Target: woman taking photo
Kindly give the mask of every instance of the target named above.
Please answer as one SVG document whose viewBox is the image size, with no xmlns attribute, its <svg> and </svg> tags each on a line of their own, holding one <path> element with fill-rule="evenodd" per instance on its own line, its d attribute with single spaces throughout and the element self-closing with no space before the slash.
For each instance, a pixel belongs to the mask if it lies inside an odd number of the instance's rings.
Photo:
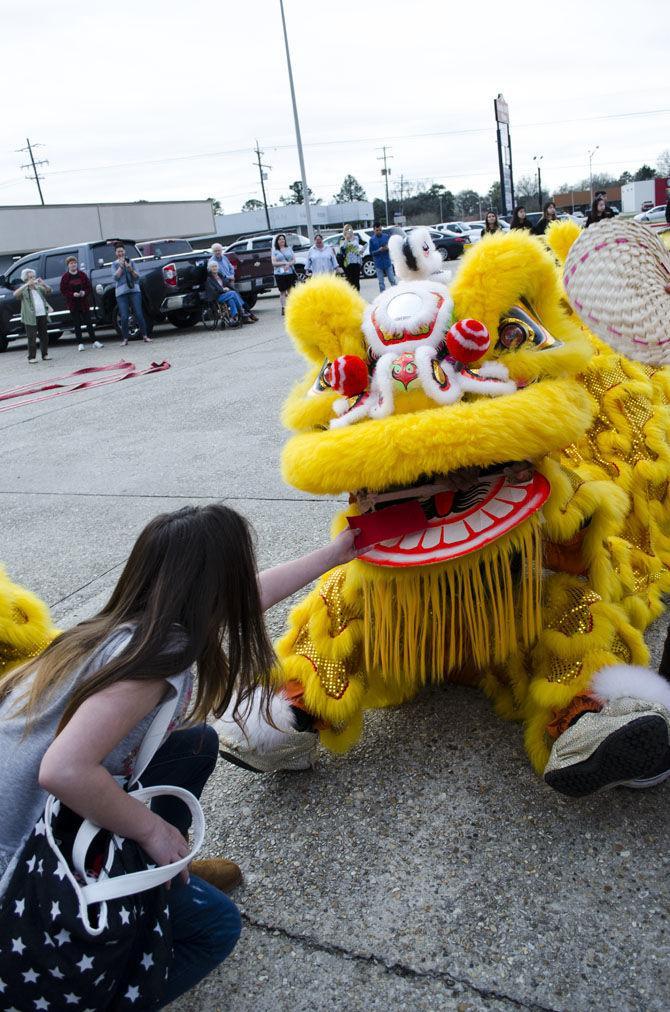
<svg viewBox="0 0 670 1012">
<path fill-rule="evenodd" d="M 28 341 L 28 358 L 29 364 L 37 364 L 37 340 L 39 339 L 41 356 L 43 361 L 49 361 L 48 348 L 48 315 L 50 307 L 46 300 L 47 295 L 51 294 L 51 288 L 41 278 L 37 278 L 34 270 L 27 268 L 21 272 L 21 280 L 23 284 L 16 289 L 14 294 L 16 298 L 20 299 L 21 309 L 20 314 L 26 333 Z"/>
<path fill-rule="evenodd" d="M 288 293 L 296 282 L 295 263 L 295 257 L 293 251 L 288 247 L 285 234 L 281 233 L 274 238 L 271 257 L 274 275 L 280 297 L 281 315 L 285 315 L 285 306 Z"/>
<path fill-rule="evenodd" d="M 347 224 L 343 230 L 343 237 L 339 249 L 342 265 L 346 279 L 357 291 L 360 291 L 360 276 L 362 260 L 362 248 L 358 239 L 353 230 L 352 226 Z"/>
<path fill-rule="evenodd" d="M 491 209 L 485 216 L 485 225 L 481 232 L 481 236 L 483 237 L 488 234 L 493 234 L 497 232 L 502 231 L 502 227 L 499 223 L 497 213 Z"/>
<path fill-rule="evenodd" d="M 142 776 L 142 786 L 165 785 L 183 787 L 199 797 L 217 761 L 218 736 L 205 722 L 210 714 L 221 715 L 229 706 L 244 712 L 245 701 L 258 688 L 261 708 L 272 718 L 275 735 L 285 737 L 291 709 L 287 698 L 268 692 L 274 656 L 261 613 L 333 567 L 356 557 L 352 532 L 347 530 L 323 549 L 259 574 L 247 520 L 221 503 L 159 515 L 142 530 L 107 605 L 98 614 L 56 637 L 38 658 L 8 672 L 0 679 L 0 761 L 3 771 L 3 816 L 0 822 L 0 905 L 12 873 L 26 874 L 15 859 L 43 811 L 48 791 L 80 816 L 119 836 L 136 841 L 151 861 L 161 867 L 188 855 L 189 811 L 175 798 L 157 798 L 152 810 L 123 790 L 117 779 L 132 776 L 139 745 L 164 698 L 178 700 L 172 726 Z M 198 862 L 192 863 L 192 874 L 173 879 L 167 895 L 173 946 L 160 1008 L 178 998 L 226 958 L 240 936 L 240 913 L 228 897 L 198 876 Z"/>
<path fill-rule="evenodd" d="M 523 205 L 519 205 L 514 210 L 510 227 L 513 230 L 525 230 L 532 231 L 532 225 L 526 215 L 526 210 Z"/>
</svg>

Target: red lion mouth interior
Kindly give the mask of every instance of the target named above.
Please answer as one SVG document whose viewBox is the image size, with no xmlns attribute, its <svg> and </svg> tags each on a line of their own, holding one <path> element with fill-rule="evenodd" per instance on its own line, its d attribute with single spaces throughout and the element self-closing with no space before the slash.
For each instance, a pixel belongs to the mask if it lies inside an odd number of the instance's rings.
<svg viewBox="0 0 670 1012">
<path fill-rule="evenodd" d="M 462 482 L 446 479 L 408 489 L 391 491 L 379 496 L 368 496 L 359 492 L 357 499 L 363 516 L 369 515 L 370 504 L 375 513 L 375 529 L 384 535 L 384 509 L 402 502 L 419 503 L 426 522 L 424 527 L 398 535 L 397 520 L 393 520 L 393 510 L 389 515 L 388 532 L 393 535 L 364 549 L 358 558 L 371 564 L 393 567 L 414 567 L 449 561 L 477 551 L 510 531 L 540 509 L 549 496 L 550 486 L 547 480 L 529 464 L 505 466 L 480 472 L 461 487 Z"/>
</svg>

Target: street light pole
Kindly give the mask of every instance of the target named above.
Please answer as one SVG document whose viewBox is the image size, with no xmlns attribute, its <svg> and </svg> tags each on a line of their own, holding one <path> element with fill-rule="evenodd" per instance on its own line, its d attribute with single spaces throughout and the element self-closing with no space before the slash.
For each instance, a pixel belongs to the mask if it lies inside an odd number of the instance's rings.
<svg viewBox="0 0 670 1012">
<path fill-rule="evenodd" d="M 309 200 L 309 189 L 307 183 L 296 100 L 292 71 L 284 10 L 283 0 L 279 0 L 285 44 L 287 64 L 293 110 L 296 138 L 299 160 L 303 192 L 303 199 L 305 207 L 308 236 L 310 241 L 314 241 L 314 229 L 312 224 Z"/>
<path fill-rule="evenodd" d="M 592 169 L 592 160 L 595 153 L 599 148 L 598 144 L 594 149 L 588 153 L 589 163 L 590 194 L 591 203 L 593 203 L 593 192 Z"/>
<path fill-rule="evenodd" d="M 538 188 L 538 210 L 542 211 L 542 199 L 541 170 L 540 163 L 543 158 L 543 155 L 535 156 L 532 157 L 537 164 Z"/>
</svg>

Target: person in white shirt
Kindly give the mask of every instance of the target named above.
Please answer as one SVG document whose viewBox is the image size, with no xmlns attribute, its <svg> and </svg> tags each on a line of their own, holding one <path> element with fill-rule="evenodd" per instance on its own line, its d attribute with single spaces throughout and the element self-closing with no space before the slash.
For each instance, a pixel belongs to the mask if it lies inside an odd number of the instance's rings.
<svg viewBox="0 0 670 1012">
<path fill-rule="evenodd" d="M 305 269 L 308 274 L 313 274 L 334 273 L 339 269 L 335 253 L 332 247 L 324 247 L 323 238 L 320 234 L 315 234 L 314 245 L 310 248 L 305 265 Z"/>
<path fill-rule="evenodd" d="M 44 361 L 49 361 L 48 348 L 48 314 L 50 309 L 45 297 L 51 293 L 51 288 L 41 278 L 37 278 L 34 269 L 26 268 L 20 273 L 23 284 L 16 289 L 14 295 L 21 301 L 21 319 L 25 329 L 28 341 L 28 358 L 29 364 L 36 364 L 37 360 L 36 354 L 37 338 L 39 337 L 41 356 Z"/>
</svg>

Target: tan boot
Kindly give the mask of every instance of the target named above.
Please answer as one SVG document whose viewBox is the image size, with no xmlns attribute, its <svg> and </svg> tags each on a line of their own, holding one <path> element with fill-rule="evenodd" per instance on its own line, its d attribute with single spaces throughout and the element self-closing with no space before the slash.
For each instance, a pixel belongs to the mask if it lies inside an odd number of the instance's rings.
<svg viewBox="0 0 670 1012">
<path fill-rule="evenodd" d="M 226 894 L 242 882 L 242 873 L 240 867 L 235 863 L 226 859 L 213 859 L 196 860 L 192 862 L 189 869 L 192 874 L 202 879 Z"/>
</svg>

